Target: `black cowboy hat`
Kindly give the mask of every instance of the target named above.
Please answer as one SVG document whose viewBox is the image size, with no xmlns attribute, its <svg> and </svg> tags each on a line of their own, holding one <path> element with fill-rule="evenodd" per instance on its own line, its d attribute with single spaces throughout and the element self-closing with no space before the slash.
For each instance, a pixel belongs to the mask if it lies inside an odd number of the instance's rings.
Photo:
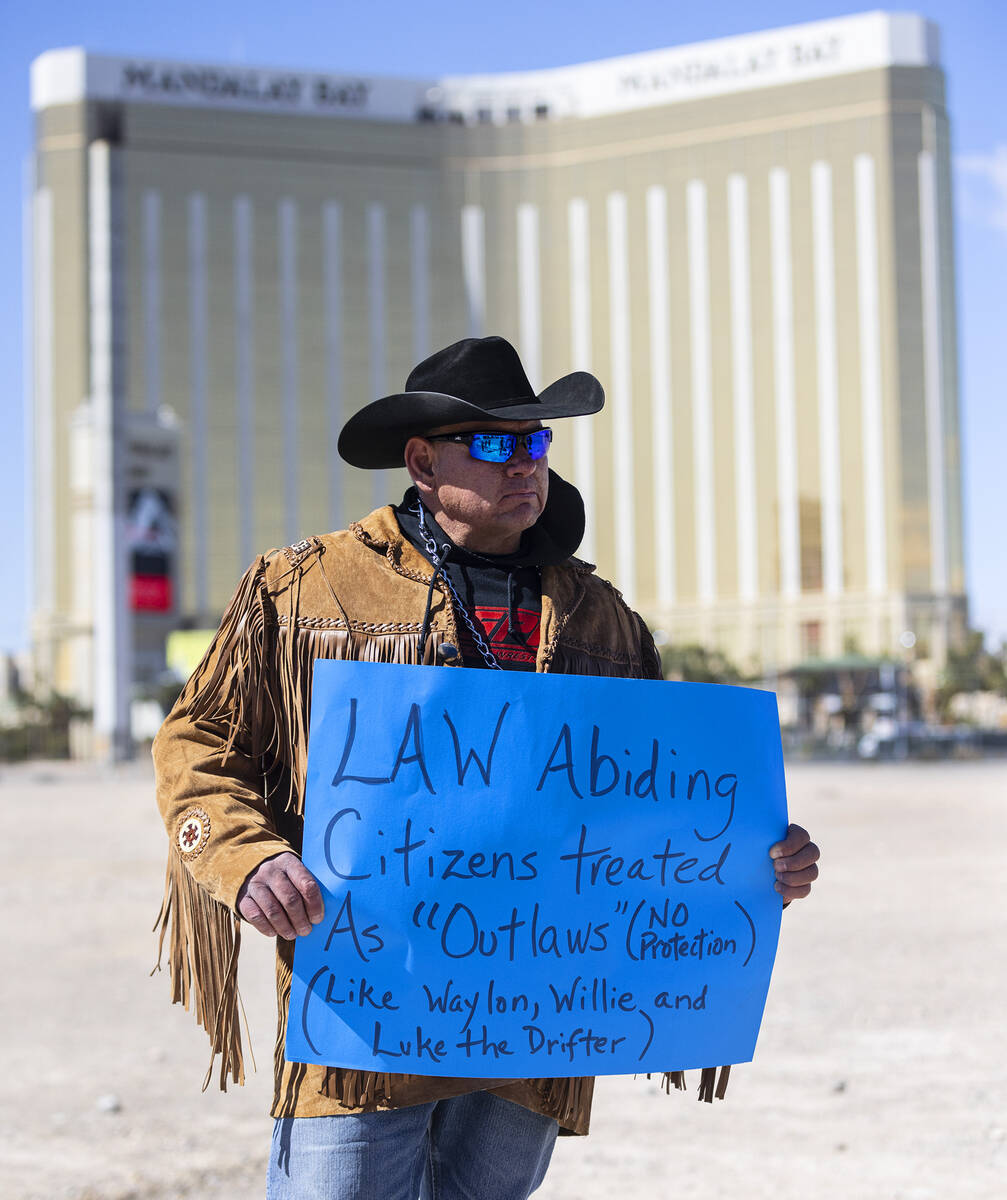
<svg viewBox="0 0 1007 1200">
<path fill-rule="evenodd" d="M 433 354 L 413 369 L 406 382 L 405 391 L 376 400 L 353 415 L 344 425 L 337 444 L 341 457 L 354 466 L 370 469 L 394 468 L 403 465 L 404 447 L 409 438 L 443 426 L 488 419 L 517 421 L 544 420 L 596 413 L 604 405 L 604 391 L 599 381 L 587 372 L 573 372 L 557 380 L 536 396 L 513 346 L 500 336 L 464 339 Z"/>
</svg>

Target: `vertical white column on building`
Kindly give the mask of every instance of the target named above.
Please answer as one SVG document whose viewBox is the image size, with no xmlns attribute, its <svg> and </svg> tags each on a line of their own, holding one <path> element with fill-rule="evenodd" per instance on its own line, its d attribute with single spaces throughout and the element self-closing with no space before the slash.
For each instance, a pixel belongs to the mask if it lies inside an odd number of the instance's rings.
<svg viewBox="0 0 1007 1200">
<path fill-rule="evenodd" d="M 161 406 L 161 197 L 157 190 L 149 189 L 144 192 L 142 207 L 144 356 L 145 407 L 149 414 L 157 414 Z"/>
<path fill-rule="evenodd" d="M 127 589 L 128 572 L 126 527 L 127 515 L 120 458 L 124 416 L 123 371 L 124 323 L 121 188 L 116 151 L 105 142 L 96 140 L 88 149 L 88 172 L 90 371 L 94 464 L 94 509 L 95 523 L 93 577 L 94 585 L 94 726 L 99 754 L 114 759 L 125 757 L 130 749 L 130 697 L 132 674 L 132 624 Z"/>
<path fill-rule="evenodd" d="M 24 466 L 22 500 L 26 520 L 21 546 L 25 557 L 25 571 L 22 583 L 22 596 L 24 611 L 28 611 L 36 604 L 35 587 L 40 556 L 35 543 L 39 535 L 35 496 L 37 464 L 36 435 L 33 401 L 38 380 L 38 366 L 36 348 L 39 315 L 36 310 L 37 283 L 36 278 L 39 268 L 35 227 L 37 192 L 34 156 L 25 156 L 22 172 L 22 311 L 25 318 L 22 323 L 22 406 L 23 456 Z M 51 215 L 47 231 L 50 241 L 49 267 L 50 319 L 52 282 Z"/>
<path fill-rule="evenodd" d="M 527 375 L 536 394 L 541 386 L 542 372 L 541 302 L 540 279 L 539 214 L 537 205 L 530 203 L 520 203 L 516 215 L 519 327 L 519 352 Z"/>
<path fill-rule="evenodd" d="M 794 374 L 794 337 L 789 173 L 780 167 L 769 172 L 770 229 L 775 420 L 777 458 L 777 489 L 780 592 L 784 599 L 793 600 L 799 595 L 801 585 L 795 391 Z"/>
<path fill-rule="evenodd" d="M 54 545 L 54 405 L 53 382 L 54 326 L 54 245 L 53 198 L 51 188 L 41 187 L 34 193 L 33 208 L 34 269 L 33 274 L 33 431 L 33 502 L 29 507 L 32 521 L 35 580 L 34 609 L 48 617 L 52 614 L 55 602 L 53 565 Z"/>
<path fill-rule="evenodd" d="M 708 605 L 716 599 L 716 526 L 714 488 L 710 313 L 706 186 L 701 180 L 690 180 L 686 186 L 687 244 L 691 338 L 691 369 L 695 498 L 695 527 L 698 600 Z"/>
<path fill-rule="evenodd" d="M 657 603 L 662 610 L 670 609 L 676 599 L 675 544 L 674 443 L 670 341 L 669 259 L 667 221 L 667 193 L 664 187 L 655 185 L 648 188 L 646 194 L 646 217 L 648 280 L 653 482 L 653 520 L 654 526 Z"/>
<path fill-rule="evenodd" d="M 338 452 L 338 438 L 343 422 L 343 308 L 342 285 L 342 215 L 340 203 L 328 202 L 323 207 L 323 280 L 324 302 L 326 410 L 327 414 L 329 510 L 331 528 L 343 528 L 342 475 L 342 460 Z"/>
<path fill-rule="evenodd" d="M 201 620 L 209 617 L 209 586 L 208 539 L 209 535 L 207 369 L 208 338 L 207 253 L 207 210 L 205 193 L 190 193 L 187 206 L 188 233 L 189 364 L 190 408 L 189 428 L 192 451 L 192 500 L 190 529 L 193 537 L 193 579 L 195 606 Z"/>
<path fill-rule="evenodd" d="M 286 541 L 293 543 L 300 539 L 300 466 L 299 443 L 300 426 L 299 353 L 298 208 L 294 199 L 288 197 L 280 200 L 278 209 L 282 380 L 284 525 Z"/>
<path fill-rule="evenodd" d="M 468 337 L 482 337 L 485 325 L 486 295 L 485 262 L 485 223 L 483 207 L 473 204 L 464 205 L 461 211 L 462 262 L 468 325 Z"/>
<path fill-rule="evenodd" d="M 429 214 L 425 205 L 412 205 L 410 213 L 411 285 L 413 348 L 413 362 L 418 363 L 430 355 L 430 241 Z"/>
<path fill-rule="evenodd" d="M 624 192 L 613 192 L 606 196 L 612 391 L 612 412 L 610 426 L 612 434 L 615 556 L 617 585 L 629 601 L 633 601 L 636 579 L 636 541 L 633 458 L 633 426 L 631 368 L 631 347 L 627 201 Z"/>
<path fill-rule="evenodd" d="M 843 546 L 837 349 L 836 344 L 835 276 L 833 225 L 832 168 L 826 161 L 816 161 L 811 168 L 813 257 L 817 367 L 820 478 L 822 513 L 823 587 L 826 596 L 839 596 L 843 589 Z"/>
<path fill-rule="evenodd" d="M 591 292 L 589 218 L 587 201 L 582 198 L 573 198 L 568 203 L 569 284 L 571 334 L 571 361 L 573 370 L 590 372 L 592 368 L 591 325 Z M 579 553 L 586 559 L 594 561 L 596 553 L 594 529 L 595 501 L 595 453 L 593 416 L 573 418 L 574 483 L 585 501 L 586 527 Z"/>
<path fill-rule="evenodd" d="M 386 315 L 386 213 L 383 204 L 372 203 L 367 206 L 368 290 L 368 303 L 370 338 L 370 376 L 372 396 L 376 399 L 387 394 L 386 346 L 387 342 Z M 372 471 L 372 500 L 375 507 L 387 502 L 386 471 Z"/>
<path fill-rule="evenodd" d="M 933 150 L 926 148 L 918 155 L 919 207 L 920 217 L 924 387 L 931 568 L 931 588 L 938 597 L 947 593 L 949 582 L 947 539 L 943 394 L 943 353 L 940 308 L 940 256 L 937 167 Z"/>
<path fill-rule="evenodd" d="M 243 565 L 250 563 L 255 552 L 254 537 L 254 522 L 256 495 L 255 456 L 255 392 L 254 355 L 255 333 L 253 247 L 253 207 L 249 195 L 235 196 L 233 207 L 234 265 L 235 363 L 235 397 L 239 558 Z"/>
<path fill-rule="evenodd" d="M 864 533 L 868 592 L 881 596 L 887 588 L 887 516 L 885 498 L 880 330 L 879 259 L 877 229 L 875 164 L 872 155 L 858 154 L 854 161 L 854 177 L 861 401 L 862 443 L 864 482 Z"/>
<path fill-rule="evenodd" d="M 727 182 L 729 259 L 731 306 L 731 331 L 733 378 L 734 457 L 738 579 L 739 598 L 746 602 L 755 601 L 758 591 L 758 539 L 755 458 L 748 197 L 747 182 L 744 176 L 732 173 Z"/>
</svg>

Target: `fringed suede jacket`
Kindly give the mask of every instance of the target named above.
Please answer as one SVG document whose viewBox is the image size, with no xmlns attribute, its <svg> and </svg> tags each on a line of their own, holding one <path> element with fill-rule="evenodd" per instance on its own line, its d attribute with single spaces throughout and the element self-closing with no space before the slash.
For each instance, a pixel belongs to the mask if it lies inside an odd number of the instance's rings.
<svg viewBox="0 0 1007 1200">
<path fill-rule="evenodd" d="M 245 879 L 265 860 L 287 850 L 300 850 L 313 661 L 322 658 L 417 664 L 428 592 L 432 597 L 422 662 L 437 663 L 440 644 L 460 645 L 456 617 L 446 591 L 431 586 L 432 566 L 404 537 L 390 506 L 343 530 L 258 557 L 243 577 L 209 649 L 153 743 L 158 800 L 171 840 L 165 895 L 159 920 L 161 948 L 167 946 L 173 1001 L 190 1006 L 210 1037 L 213 1057 L 220 1055 L 220 1087 L 229 1077 L 244 1082 L 236 978 L 241 926 L 234 907 Z M 272 1116 L 317 1116 L 400 1107 L 483 1089 L 557 1119 L 565 1132 L 587 1132 L 593 1079 L 460 1079 L 375 1073 L 286 1061 L 283 1052 L 295 943 L 277 940 L 278 1026 Z M 564 555 L 564 561 L 542 566 L 542 612 L 536 671 L 659 679 L 660 663 L 647 629 L 612 586 L 593 574 L 593 567 Z M 550 511 L 572 488 L 553 475 L 550 501 L 539 523 L 548 542 Z M 702 1071 L 701 1099 L 724 1093 L 726 1067 L 716 1088 L 713 1068 Z M 685 1087 L 682 1072 L 668 1072 L 666 1086 Z"/>
</svg>

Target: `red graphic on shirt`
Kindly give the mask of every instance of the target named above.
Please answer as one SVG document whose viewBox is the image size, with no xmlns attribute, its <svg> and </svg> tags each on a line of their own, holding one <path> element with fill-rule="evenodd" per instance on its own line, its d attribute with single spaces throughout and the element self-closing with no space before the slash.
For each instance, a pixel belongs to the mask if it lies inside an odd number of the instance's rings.
<svg viewBox="0 0 1007 1200">
<path fill-rule="evenodd" d="M 505 607 L 475 606 L 475 616 L 492 651 L 499 661 L 534 663 L 540 639 L 540 612 L 519 608 L 511 612 Z"/>
</svg>

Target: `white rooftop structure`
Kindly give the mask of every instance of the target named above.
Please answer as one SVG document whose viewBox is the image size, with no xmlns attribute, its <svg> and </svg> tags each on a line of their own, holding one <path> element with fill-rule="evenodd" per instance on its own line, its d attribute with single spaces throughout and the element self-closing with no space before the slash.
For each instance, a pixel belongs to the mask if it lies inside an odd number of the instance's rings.
<svg viewBox="0 0 1007 1200">
<path fill-rule="evenodd" d="M 96 55 L 81 48 L 54 49 L 41 55 L 31 65 L 31 99 L 34 110 L 88 99 L 397 121 L 451 119 L 468 123 L 598 116 L 883 67 L 939 65 L 939 40 L 936 26 L 916 14 L 875 12 L 546 70 L 424 79 L 299 71 L 277 68 Z"/>
</svg>

